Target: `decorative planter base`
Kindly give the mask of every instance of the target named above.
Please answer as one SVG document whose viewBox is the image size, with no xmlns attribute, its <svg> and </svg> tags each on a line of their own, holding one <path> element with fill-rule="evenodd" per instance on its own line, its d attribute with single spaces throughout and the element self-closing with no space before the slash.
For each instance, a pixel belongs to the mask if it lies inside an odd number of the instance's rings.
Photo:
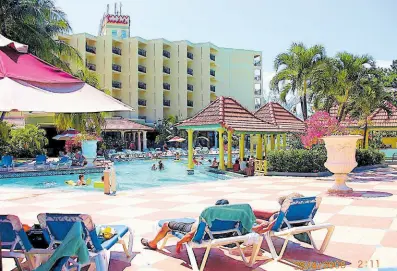
<svg viewBox="0 0 397 271">
<path fill-rule="evenodd" d="M 353 189 L 347 186 L 346 183 L 347 178 L 347 174 L 334 174 L 335 182 L 333 186 L 329 189 L 328 190 L 329 193 L 349 193 L 353 192 Z"/>
<path fill-rule="evenodd" d="M 188 175 L 194 175 L 194 170 L 192 169 L 188 169 L 187 172 Z"/>
</svg>

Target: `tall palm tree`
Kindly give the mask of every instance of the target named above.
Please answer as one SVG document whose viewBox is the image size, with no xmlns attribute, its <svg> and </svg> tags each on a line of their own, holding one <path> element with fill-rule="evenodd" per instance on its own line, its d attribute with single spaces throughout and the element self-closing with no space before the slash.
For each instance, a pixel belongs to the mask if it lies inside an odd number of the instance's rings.
<svg viewBox="0 0 397 271">
<path fill-rule="evenodd" d="M 302 114 L 305 121 L 308 117 L 308 94 L 313 71 L 318 64 L 326 57 L 325 48 L 320 45 L 315 45 L 309 48 L 308 48 L 302 43 L 293 43 L 287 52 L 277 55 L 274 62 L 274 66 L 276 73 L 270 83 L 270 87 L 271 89 L 280 93 L 280 98 L 284 103 L 289 93 L 299 97 Z"/>
<path fill-rule="evenodd" d="M 8 38 L 24 44 L 29 44 L 29 52 L 50 63 L 68 72 L 71 72 L 70 68 L 65 60 L 72 60 L 76 63 L 82 63 L 81 58 L 76 49 L 61 41 L 54 38 L 61 34 L 66 34 L 70 32 L 71 28 L 69 24 L 65 13 L 56 7 L 53 0 L 0 0 L 0 33 Z"/>
<path fill-rule="evenodd" d="M 313 79 L 311 82 L 311 87 L 316 96 L 312 99 L 315 109 L 328 110 L 334 105 L 338 105 L 338 113 L 337 118 L 339 121 L 344 120 L 350 111 L 354 110 L 357 101 L 376 89 L 379 93 L 383 93 L 383 86 L 381 81 L 379 72 L 375 69 L 375 62 L 371 56 L 365 55 L 360 56 L 351 54 L 346 52 L 342 52 L 337 54 L 335 58 L 329 58 L 325 60 L 313 70 Z M 378 94 L 374 97 L 380 97 Z"/>
</svg>

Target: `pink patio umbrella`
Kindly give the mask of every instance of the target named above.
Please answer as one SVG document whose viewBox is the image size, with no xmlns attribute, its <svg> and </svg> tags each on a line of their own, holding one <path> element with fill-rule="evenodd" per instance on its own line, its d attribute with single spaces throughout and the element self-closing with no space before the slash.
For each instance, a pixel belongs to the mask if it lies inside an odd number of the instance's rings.
<svg viewBox="0 0 397 271">
<path fill-rule="evenodd" d="M 99 112 L 110 111 L 132 111 L 133 108 L 121 102 L 65 72 L 55 67 L 28 53 L 27 52 L 27 46 L 11 41 L 0 35 L 0 111 L 7 112 L 12 111 L 66 113 Z"/>
<path fill-rule="evenodd" d="M 185 139 L 177 136 L 174 137 L 167 142 L 180 142 L 178 143 L 185 141 Z"/>
<path fill-rule="evenodd" d="M 54 137 L 53 138 L 53 139 L 58 140 L 71 140 L 80 135 L 80 132 L 74 129 L 69 129 Z"/>
</svg>

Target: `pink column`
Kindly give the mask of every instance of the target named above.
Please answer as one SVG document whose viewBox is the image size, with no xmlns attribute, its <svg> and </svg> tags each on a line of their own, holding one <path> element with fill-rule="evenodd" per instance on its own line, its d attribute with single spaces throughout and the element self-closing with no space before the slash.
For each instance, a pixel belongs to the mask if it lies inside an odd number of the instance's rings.
<svg viewBox="0 0 397 271">
<path fill-rule="evenodd" d="M 141 133 L 139 130 L 137 134 L 138 138 L 138 151 L 141 151 L 142 150 L 141 143 Z"/>
</svg>

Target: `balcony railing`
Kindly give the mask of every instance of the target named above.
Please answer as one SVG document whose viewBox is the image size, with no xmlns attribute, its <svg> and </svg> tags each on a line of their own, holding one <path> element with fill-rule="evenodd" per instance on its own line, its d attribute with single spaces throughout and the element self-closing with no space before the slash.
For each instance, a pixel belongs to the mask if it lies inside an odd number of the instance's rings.
<svg viewBox="0 0 397 271">
<path fill-rule="evenodd" d="M 121 49 L 117 47 L 113 46 L 112 49 L 112 53 L 119 55 L 123 54 L 121 53 Z"/>
<path fill-rule="evenodd" d="M 259 109 L 261 106 L 261 104 L 255 104 L 255 110 Z"/>
<path fill-rule="evenodd" d="M 142 56 L 146 57 L 146 50 L 141 48 L 138 48 L 138 54 Z"/>
<path fill-rule="evenodd" d="M 163 72 L 167 74 L 170 74 L 170 68 L 165 66 L 163 66 Z"/>
<path fill-rule="evenodd" d="M 121 65 L 116 64 L 112 64 L 112 70 L 119 72 L 121 72 Z"/>
<path fill-rule="evenodd" d="M 192 61 L 194 57 L 193 53 L 189 52 L 187 52 L 187 58 L 191 59 Z"/>
<path fill-rule="evenodd" d="M 144 99 L 138 99 L 138 105 L 141 106 L 146 106 L 146 100 Z"/>
<path fill-rule="evenodd" d="M 255 89 L 254 94 L 257 95 L 261 95 L 262 92 L 261 89 Z"/>
<path fill-rule="evenodd" d="M 194 89 L 193 85 L 191 84 L 187 84 L 187 90 L 189 91 L 193 91 Z"/>
<path fill-rule="evenodd" d="M 215 61 L 215 55 L 214 54 L 210 54 L 210 59 L 213 61 Z"/>
<path fill-rule="evenodd" d="M 261 66 L 261 61 L 254 61 L 254 66 Z"/>
<path fill-rule="evenodd" d="M 118 81 L 114 80 L 112 82 L 112 87 L 115 88 L 121 89 L 122 87 L 122 83 Z"/>
<path fill-rule="evenodd" d="M 164 99 L 163 102 L 164 107 L 165 106 L 168 106 L 169 108 L 170 104 L 170 100 L 168 100 Z"/>
<path fill-rule="evenodd" d="M 193 101 L 191 100 L 187 100 L 187 106 L 189 107 L 193 107 Z"/>
<path fill-rule="evenodd" d="M 189 68 L 187 68 L 187 74 L 192 75 L 193 75 L 193 69 Z"/>
<path fill-rule="evenodd" d="M 146 83 L 142 82 L 138 82 L 138 88 L 141 89 L 146 89 Z"/>
<path fill-rule="evenodd" d="M 96 71 L 96 65 L 92 63 L 86 63 L 86 67 L 90 70 L 92 71 Z"/>
<path fill-rule="evenodd" d="M 146 73 L 146 67 L 142 65 L 138 65 L 138 70 L 139 72 Z"/>
<path fill-rule="evenodd" d="M 87 44 L 86 45 L 86 51 L 91 53 L 96 54 L 96 47 L 95 46 L 91 46 Z"/>
<path fill-rule="evenodd" d="M 163 56 L 169 58 L 170 58 L 170 52 L 166 50 L 163 50 Z"/>
<path fill-rule="evenodd" d="M 215 77 L 215 70 L 210 69 L 212 70 L 210 70 L 210 75 Z"/>
<path fill-rule="evenodd" d="M 214 85 L 210 85 L 210 90 L 211 92 L 215 92 L 216 90 L 216 86 Z"/>
<path fill-rule="evenodd" d="M 163 89 L 168 90 L 170 90 L 170 86 L 171 87 L 169 83 L 163 83 Z"/>
<path fill-rule="evenodd" d="M 146 121 L 146 118 L 148 117 L 141 115 L 137 117 L 139 118 L 137 119 L 141 119 Z"/>
<path fill-rule="evenodd" d="M 254 76 L 254 80 L 256 81 L 260 81 L 261 80 L 261 76 L 257 75 L 258 76 Z"/>
</svg>

